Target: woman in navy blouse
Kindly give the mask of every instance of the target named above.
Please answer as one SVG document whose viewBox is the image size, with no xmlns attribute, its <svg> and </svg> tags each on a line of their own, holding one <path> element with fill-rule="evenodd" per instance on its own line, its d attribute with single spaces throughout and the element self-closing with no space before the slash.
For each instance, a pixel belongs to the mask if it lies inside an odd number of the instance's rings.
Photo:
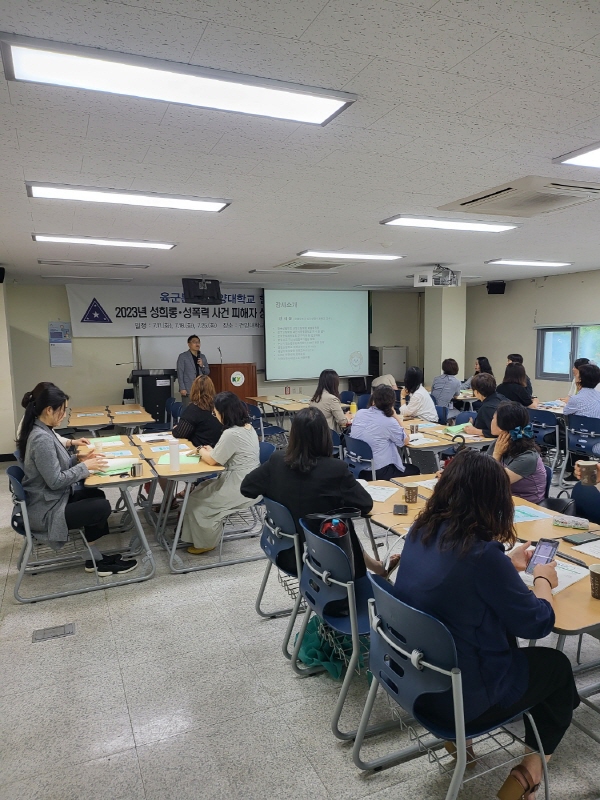
<svg viewBox="0 0 600 800">
<path fill-rule="evenodd" d="M 569 660 L 561 651 L 543 647 L 518 648 L 516 638 L 539 639 L 549 635 L 554 625 L 552 589 L 558 585 L 555 564 L 535 566 L 533 592 L 525 584 L 518 573 L 525 570 L 530 559 L 529 542 L 506 552 L 504 546 L 517 542 L 513 525 L 514 508 L 507 473 L 497 461 L 473 449 L 459 453 L 443 472 L 432 496 L 410 530 L 401 558 L 394 591 L 400 600 L 439 619 L 447 626 L 455 640 L 463 684 L 465 721 L 478 726 L 504 720 L 530 707 L 547 759 L 552 755 L 570 724 L 573 710 L 579 701 Z M 530 753 L 513 769 L 497 796 L 503 800 L 533 797 L 543 773 L 540 756 Z M 453 724 L 452 698 L 443 694 L 433 698 L 431 713 Z M 525 740 L 529 748 L 536 749 L 535 736 L 526 720 Z"/>
</svg>

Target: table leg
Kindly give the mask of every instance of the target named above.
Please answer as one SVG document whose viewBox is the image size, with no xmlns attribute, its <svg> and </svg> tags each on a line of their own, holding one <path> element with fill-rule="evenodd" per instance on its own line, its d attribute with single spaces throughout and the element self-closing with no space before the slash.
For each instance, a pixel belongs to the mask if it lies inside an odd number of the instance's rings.
<svg viewBox="0 0 600 800">
<path fill-rule="evenodd" d="M 147 540 L 133 501 L 129 492 L 129 486 L 119 487 L 121 495 L 133 520 L 136 531 L 136 536 L 139 540 L 143 554 L 142 563 L 147 562 L 150 564 L 150 572 L 144 576 L 126 579 L 118 582 L 118 585 L 144 581 L 149 579 L 154 576 L 156 567 L 152 551 Z"/>
</svg>

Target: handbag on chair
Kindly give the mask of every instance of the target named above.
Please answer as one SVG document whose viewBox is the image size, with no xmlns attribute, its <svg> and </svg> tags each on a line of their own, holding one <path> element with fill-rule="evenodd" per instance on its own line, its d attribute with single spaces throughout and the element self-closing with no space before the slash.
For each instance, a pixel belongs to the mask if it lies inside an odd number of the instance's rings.
<svg viewBox="0 0 600 800">
<path fill-rule="evenodd" d="M 358 509 L 349 507 L 332 510 L 327 513 L 315 513 L 306 515 L 306 519 L 311 520 L 320 521 L 320 524 L 314 532 L 332 541 L 342 549 L 348 558 L 350 565 L 352 577 L 355 578 L 354 550 L 353 550 L 350 532 L 354 532 L 352 520 L 360 517 L 361 513 Z"/>
</svg>

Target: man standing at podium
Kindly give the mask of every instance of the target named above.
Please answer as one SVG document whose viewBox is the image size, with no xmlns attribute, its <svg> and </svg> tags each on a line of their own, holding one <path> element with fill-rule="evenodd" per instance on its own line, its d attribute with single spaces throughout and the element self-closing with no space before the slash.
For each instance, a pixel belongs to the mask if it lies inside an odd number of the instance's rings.
<svg viewBox="0 0 600 800">
<path fill-rule="evenodd" d="M 180 393 L 184 407 L 188 405 L 192 383 L 200 375 L 210 375 L 210 369 L 205 355 L 200 352 L 201 341 L 197 335 L 191 335 L 187 341 L 189 350 L 179 355 L 177 361 L 177 373 Z"/>
</svg>

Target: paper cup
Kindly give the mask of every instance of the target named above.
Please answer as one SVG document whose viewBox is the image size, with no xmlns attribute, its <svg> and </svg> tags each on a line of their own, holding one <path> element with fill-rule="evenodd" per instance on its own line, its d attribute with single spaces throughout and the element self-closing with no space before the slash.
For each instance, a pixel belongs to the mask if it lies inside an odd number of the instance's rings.
<svg viewBox="0 0 600 800">
<path fill-rule="evenodd" d="M 408 503 L 416 503 L 418 500 L 418 486 L 411 486 L 409 487 L 405 487 L 405 501 L 408 505 Z"/>
<path fill-rule="evenodd" d="M 591 594 L 594 599 L 600 599 L 600 564 L 593 564 L 589 566 L 591 585 Z"/>
<path fill-rule="evenodd" d="M 597 484 L 597 462 L 593 461 L 578 461 L 577 464 L 580 470 L 581 478 L 581 485 L 594 486 Z"/>
</svg>

